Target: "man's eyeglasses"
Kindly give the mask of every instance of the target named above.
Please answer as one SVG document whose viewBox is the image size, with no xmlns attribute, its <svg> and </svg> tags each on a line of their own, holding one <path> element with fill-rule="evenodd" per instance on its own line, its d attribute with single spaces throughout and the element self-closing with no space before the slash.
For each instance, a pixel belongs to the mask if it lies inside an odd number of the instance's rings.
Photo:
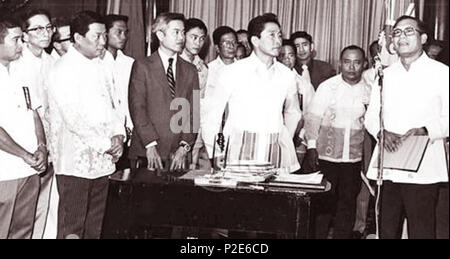
<svg viewBox="0 0 450 259">
<path fill-rule="evenodd" d="M 47 25 L 46 27 L 38 26 L 38 27 L 26 30 L 27 33 L 33 31 L 34 31 L 38 34 L 44 34 L 45 31 L 49 33 L 54 32 L 55 32 L 55 27 L 52 25 Z"/>
<path fill-rule="evenodd" d="M 223 41 L 219 43 L 224 46 L 228 46 L 232 47 L 237 46 L 237 42 L 235 41 Z"/>
<path fill-rule="evenodd" d="M 411 36 L 415 35 L 416 31 L 420 33 L 422 33 L 422 32 L 413 27 L 408 27 L 403 30 L 397 28 L 392 31 L 392 37 L 396 38 L 401 37 L 402 33 L 403 34 L 406 36 Z"/>
<path fill-rule="evenodd" d="M 70 38 L 67 38 L 63 39 L 55 40 L 55 42 L 60 43 L 64 42 L 69 41 L 72 39 Z"/>
</svg>

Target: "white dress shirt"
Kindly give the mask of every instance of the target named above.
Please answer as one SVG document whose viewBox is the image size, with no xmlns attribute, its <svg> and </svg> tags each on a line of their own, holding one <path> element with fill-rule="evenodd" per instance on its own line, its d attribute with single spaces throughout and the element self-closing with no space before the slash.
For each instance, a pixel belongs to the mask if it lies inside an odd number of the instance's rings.
<svg viewBox="0 0 450 259">
<path fill-rule="evenodd" d="M 37 150 L 38 142 L 35 131 L 35 126 L 33 114 L 33 110 L 28 110 L 27 107 L 23 90 L 19 80 L 24 76 L 25 71 L 21 70 L 16 61 L 10 63 L 9 73 L 6 67 L 0 64 L 0 127 L 4 129 L 16 143 L 30 153 L 33 153 Z M 39 173 L 25 163 L 23 159 L 0 150 L 0 181 L 4 181 L 15 180 L 28 177 Z M 36 107 L 32 107 L 34 110 Z"/>
<path fill-rule="evenodd" d="M 364 117 L 370 98 L 370 88 L 363 79 L 357 85 L 350 85 L 346 83 L 341 74 L 327 80 L 320 85 L 312 101 L 309 106 L 305 121 L 306 138 L 308 146 L 308 149 L 317 148 L 320 159 L 336 163 L 354 163 L 362 161 L 362 155 L 364 135 Z"/>
<path fill-rule="evenodd" d="M 68 52 L 56 63 L 50 74 L 49 81 L 50 118 L 52 123 L 51 134 L 56 140 L 56 146 L 58 157 L 54 162 L 55 174 L 73 176 L 89 179 L 95 179 L 112 174 L 115 170 L 115 166 L 112 162 L 112 156 L 104 153 L 111 148 L 111 137 L 118 135 L 125 136 L 125 129 L 121 118 L 121 114 L 112 79 L 105 66 L 98 58 L 91 60 L 85 57 L 73 47 L 70 47 Z"/>
<path fill-rule="evenodd" d="M 112 73 L 114 84 L 118 94 L 117 98 L 119 101 L 120 107 L 122 111 L 124 119 L 124 123 L 131 131 L 133 128 L 133 126 L 129 110 L 128 99 L 128 95 L 129 85 L 132 67 L 135 59 L 125 55 L 121 50 L 118 50 L 116 60 L 113 56 L 109 51 L 106 51 L 105 56 L 103 60 L 108 66 Z"/>
<path fill-rule="evenodd" d="M 402 135 L 406 133 L 411 129 L 425 127 L 431 141 L 426 151 L 419 169 L 417 173 L 396 170 L 384 169 L 384 180 L 389 180 L 397 183 L 420 184 L 431 184 L 441 182 L 448 182 L 448 170 L 445 156 L 443 139 L 449 136 L 449 67 L 429 58 L 424 53 L 420 58 L 411 64 L 408 72 L 403 65 L 400 60 L 384 70 L 384 124 L 387 131 Z M 367 114 L 365 124 L 368 131 L 376 138 L 380 130 L 379 121 L 380 99 L 379 86 L 373 85 L 371 100 Z M 374 152 L 368 174 L 369 179 L 377 180 L 377 170 L 374 166 L 378 160 L 378 146 Z"/>
<path fill-rule="evenodd" d="M 274 60 L 274 64 L 268 69 L 254 53 L 250 57 L 236 62 L 224 68 L 219 77 L 208 89 L 205 99 L 207 110 L 201 120 L 201 126 L 205 143 L 209 156 L 212 158 L 214 137 L 219 132 L 223 113 L 228 103 L 229 113 L 224 130 L 225 137 L 230 136 L 230 161 L 239 163 L 242 155 L 247 158 L 243 160 L 259 163 L 268 163 L 267 151 L 272 149 L 274 144 L 280 145 L 281 151 L 279 167 L 291 172 L 300 169 L 296 155 L 293 140 L 297 124 L 301 117 L 298 101 L 296 82 L 294 73 L 282 64 Z M 256 134 L 255 139 L 252 144 L 252 154 L 243 154 L 239 150 L 242 143 L 238 136 L 243 136 L 247 133 Z M 269 143 L 272 139 L 278 133 L 276 142 Z M 283 119 L 283 107 L 285 103 L 288 104 L 285 110 Z"/>
</svg>

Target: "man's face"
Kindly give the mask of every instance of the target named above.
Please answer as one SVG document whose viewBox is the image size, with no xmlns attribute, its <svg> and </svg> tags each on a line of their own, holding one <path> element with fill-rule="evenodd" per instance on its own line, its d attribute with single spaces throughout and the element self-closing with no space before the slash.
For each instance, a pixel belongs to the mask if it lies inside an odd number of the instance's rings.
<svg viewBox="0 0 450 259">
<path fill-rule="evenodd" d="M 32 17 L 28 19 L 29 25 L 24 35 L 24 41 L 31 46 L 38 49 L 44 49 L 49 47 L 54 30 L 54 28 L 51 23 L 49 19 L 46 15 L 39 14 Z"/>
<path fill-rule="evenodd" d="M 439 46 L 435 45 L 432 45 L 428 47 L 427 54 L 431 59 L 437 60 L 438 57 L 442 50 L 443 49 Z"/>
<path fill-rule="evenodd" d="M 221 57 L 225 59 L 233 59 L 236 57 L 237 47 L 237 40 L 235 34 L 231 33 L 227 33 L 227 34 L 222 35 L 218 48 L 220 57 Z"/>
<path fill-rule="evenodd" d="M 100 56 L 106 44 L 106 39 L 107 35 L 106 32 L 106 28 L 104 24 L 97 23 L 89 24 L 89 30 L 84 37 L 81 35 L 77 34 L 76 41 L 80 47 L 82 52 L 87 58 L 92 59 Z"/>
<path fill-rule="evenodd" d="M 361 51 L 357 50 L 348 50 L 343 53 L 342 59 L 340 61 L 340 66 L 344 80 L 347 82 L 354 84 L 358 83 L 361 80 L 363 71 L 364 71 L 364 64 L 365 60 L 363 55 Z"/>
<path fill-rule="evenodd" d="M 284 45 L 286 46 L 282 46 L 278 60 L 285 65 L 290 69 L 293 69 L 295 65 L 296 57 L 295 52 L 292 46 L 288 45 Z"/>
<path fill-rule="evenodd" d="M 184 47 L 185 41 L 184 23 L 182 21 L 178 20 L 174 20 L 170 22 L 169 22 L 164 32 L 161 32 L 157 33 L 161 46 L 173 52 L 177 53 L 181 53 Z"/>
<path fill-rule="evenodd" d="M 393 30 L 393 42 L 398 55 L 403 58 L 418 55 L 423 51 L 423 44 L 425 44 L 427 40 L 426 34 L 421 34 L 418 30 L 418 26 L 416 21 L 411 19 L 405 19 L 407 20 L 400 21 L 397 25 Z M 394 35 L 397 31 L 397 35 Z"/>
<path fill-rule="evenodd" d="M 257 48 L 264 54 L 275 58 L 279 56 L 282 43 L 282 35 L 280 27 L 275 23 L 270 22 L 270 23 L 265 24 L 265 27 L 261 34 L 261 36 L 257 41 L 257 45 L 256 43 L 255 48 Z"/>
<path fill-rule="evenodd" d="M 313 44 L 306 39 L 304 38 L 296 38 L 294 41 L 294 43 L 297 49 L 297 58 L 302 61 L 306 61 L 310 59 L 312 56 L 313 48 Z"/>
<path fill-rule="evenodd" d="M 0 59 L 9 62 L 16 60 L 21 56 L 22 48 L 22 30 L 18 27 L 15 28 L 7 29 L 7 34 L 4 39 L 2 44 L 1 42 L 0 47 Z"/>
<path fill-rule="evenodd" d="M 123 50 L 128 40 L 128 29 L 127 24 L 123 21 L 115 21 L 110 29 L 108 33 L 108 46 L 109 46 L 117 50 Z"/>
<path fill-rule="evenodd" d="M 191 54 L 192 55 L 198 55 L 202 49 L 205 43 L 206 37 L 205 31 L 197 27 L 186 32 L 186 37 L 185 50 Z"/>
<path fill-rule="evenodd" d="M 239 33 L 238 36 L 237 41 L 242 44 L 245 48 L 246 49 L 246 53 L 248 56 L 251 52 L 252 48 L 249 42 L 248 38 L 248 34 L 246 33 Z"/>
<path fill-rule="evenodd" d="M 57 28 L 59 35 L 60 33 L 60 38 L 59 42 L 54 42 L 54 46 L 60 56 L 66 54 L 71 44 L 70 39 L 70 26 L 63 26 Z"/>
<path fill-rule="evenodd" d="M 240 60 L 246 57 L 246 51 L 245 47 L 240 45 L 236 50 L 236 59 L 239 60 Z"/>
</svg>

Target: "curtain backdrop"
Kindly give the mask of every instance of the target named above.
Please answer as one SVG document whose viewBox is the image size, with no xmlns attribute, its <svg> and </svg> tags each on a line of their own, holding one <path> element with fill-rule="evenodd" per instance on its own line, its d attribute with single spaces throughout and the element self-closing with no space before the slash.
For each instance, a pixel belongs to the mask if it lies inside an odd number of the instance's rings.
<svg viewBox="0 0 450 259">
<path fill-rule="evenodd" d="M 369 44 L 376 39 L 385 22 L 385 14 L 384 1 L 378 0 L 169 0 L 170 11 L 182 13 L 188 18 L 194 17 L 203 20 L 207 26 L 211 36 L 214 29 L 222 25 L 227 25 L 237 30 L 242 28 L 246 29 L 249 21 L 255 16 L 270 12 L 277 15 L 282 26 L 283 34 L 286 39 L 295 31 L 304 30 L 311 34 L 315 42 L 316 58 L 329 62 L 336 66 L 341 49 L 349 45 L 354 44 L 367 49 Z M 394 0 L 394 13 L 396 18 L 403 14 L 414 0 Z M 216 57 L 212 45 L 205 59 L 209 61 Z"/>
</svg>

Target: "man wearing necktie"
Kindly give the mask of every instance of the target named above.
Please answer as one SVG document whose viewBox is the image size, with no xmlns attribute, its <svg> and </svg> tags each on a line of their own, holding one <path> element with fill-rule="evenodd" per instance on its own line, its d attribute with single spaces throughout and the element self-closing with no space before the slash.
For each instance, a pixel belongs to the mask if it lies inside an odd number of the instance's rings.
<svg viewBox="0 0 450 259">
<path fill-rule="evenodd" d="M 318 88 L 321 83 L 330 78 L 336 75 L 335 69 L 329 64 L 323 61 L 318 60 L 314 59 L 314 43 L 311 35 L 303 31 L 299 31 L 301 32 L 296 32 L 291 35 L 290 41 L 294 43 L 297 49 L 297 60 L 295 68 L 299 74 L 305 78 L 309 78 L 315 90 Z"/>
<path fill-rule="evenodd" d="M 192 118 L 194 113 L 194 90 L 199 90 L 199 81 L 196 68 L 191 64 L 178 57 L 183 49 L 185 42 L 185 18 L 183 14 L 169 13 L 163 13 L 158 16 L 152 28 L 160 43 L 159 49 L 149 57 L 134 62 L 130 83 L 129 101 L 130 111 L 134 126 L 133 138 L 131 144 L 129 157 L 132 161 L 147 160 L 149 170 L 162 169 L 176 170 L 184 168 L 186 158 L 195 141 L 196 135 L 194 131 Z M 185 127 L 180 131 L 174 125 L 180 122 L 173 119 L 178 117 L 188 118 L 189 122 L 182 119 L 181 124 Z M 163 161 L 171 161 L 170 164 L 163 165 Z"/>
</svg>

